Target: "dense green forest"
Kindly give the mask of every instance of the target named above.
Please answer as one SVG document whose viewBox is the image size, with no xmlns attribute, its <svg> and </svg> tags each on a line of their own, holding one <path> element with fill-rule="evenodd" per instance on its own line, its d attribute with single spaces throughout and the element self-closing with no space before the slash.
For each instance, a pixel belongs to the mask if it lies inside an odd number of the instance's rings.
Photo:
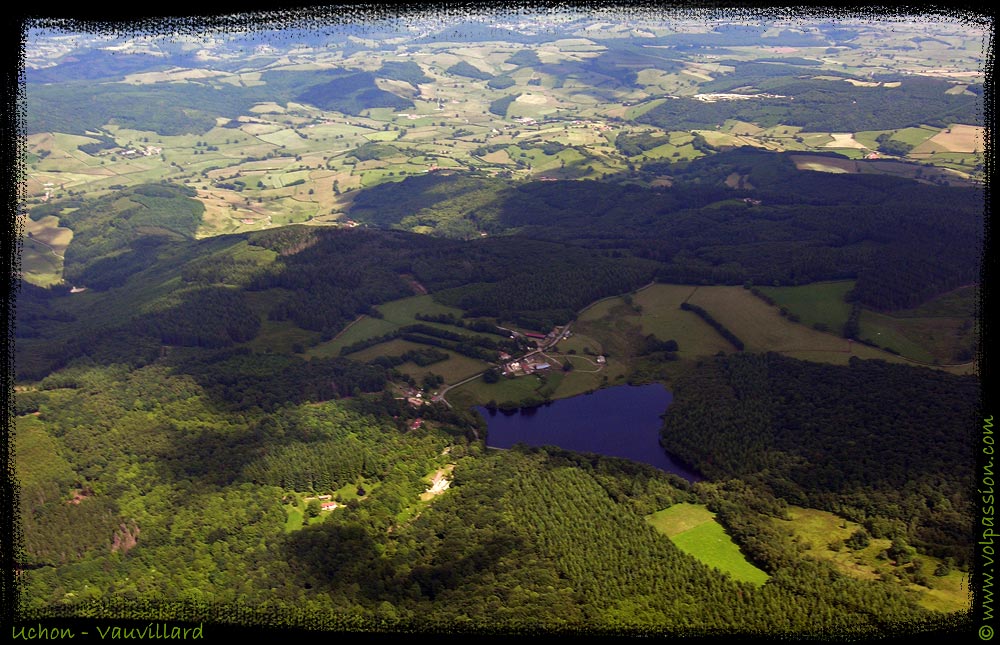
<svg viewBox="0 0 1000 645">
<path fill-rule="evenodd" d="M 359 114 L 361 110 L 377 107 L 389 107 L 395 109 L 413 108 L 413 102 L 379 88 L 375 85 L 375 75 L 368 72 L 359 72 L 350 75 L 338 77 L 322 84 L 313 86 L 296 97 L 298 101 L 311 104 L 326 110 L 334 110 L 348 114 Z"/>
<path fill-rule="evenodd" d="M 168 239 L 193 239 L 204 212 L 204 204 L 195 198 L 195 191 L 187 187 L 169 184 L 142 184 L 96 200 L 68 199 L 56 204 L 46 204 L 32 209 L 28 215 L 36 220 L 47 215 L 57 215 L 60 225 L 74 231 L 73 243 L 66 249 L 64 275 L 65 281 L 85 283 L 94 288 L 102 289 L 121 285 L 132 273 L 151 264 L 155 257 L 149 249 Z"/>
<path fill-rule="evenodd" d="M 840 175 L 797 170 L 788 156 L 745 147 L 685 163 L 646 165 L 646 172 L 669 172 L 675 180 L 671 188 L 646 188 L 634 184 L 587 181 L 555 181 L 506 184 L 501 180 L 460 176 L 415 177 L 365 191 L 356 202 L 355 217 L 380 226 L 401 228 L 438 223 L 442 234 L 459 229 L 453 222 L 463 218 L 482 231 L 510 233 L 635 256 L 660 262 L 657 277 L 664 281 L 703 284 L 803 284 L 819 280 L 858 278 L 857 299 L 880 311 L 913 306 L 949 289 L 974 282 L 979 272 L 978 258 L 967 250 L 979 247 L 983 224 L 983 196 L 981 190 L 928 185 L 905 179 L 874 175 Z M 723 184 L 732 173 L 745 174 L 753 190 L 736 190 Z"/>
<path fill-rule="evenodd" d="M 976 377 L 959 377 L 928 369 L 853 359 L 849 368 L 794 360 L 774 354 L 754 355 L 739 354 L 703 362 L 692 374 L 673 385 L 677 399 L 667 412 L 662 438 L 663 446 L 713 479 L 738 478 L 790 503 L 822 508 L 863 523 L 874 537 L 900 537 L 930 553 L 962 563 L 968 559 L 972 521 L 968 496 L 971 487 L 972 467 L 969 428 L 974 427 L 979 387 Z"/>
<path fill-rule="evenodd" d="M 489 80 L 493 78 L 492 74 L 485 72 L 463 60 L 449 67 L 446 71 L 450 74 L 461 76 L 478 80 Z"/>
<path fill-rule="evenodd" d="M 775 65 L 759 64 L 751 70 L 740 67 L 746 74 L 737 74 L 732 81 L 721 79 L 701 87 L 706 92 L 726 92 L 738 87 L 753 86 L 761 93 L 761 97 L 746 100 L 709 102 L 688 98 L 669 99 L 636 118 L 638 122 L 651 124 L 666 130 L 685 130 L 714 128 L 727 119 L 736 119 L 770 127 L 780 124 L 802 127 L 805 131 L 859 131 L 903 128 L 925 124 L 943 128 L 952 123 L 975 123 L 978 119 L 979 102 L 976 96 L 945 94 L 951 86 L 947 81 L 927 78 L 901 78 L 899 87 L 858 87 L 842 81 L 806 79 L 783 75 L 772 78 L 753 74 L 774 72 Z"/>
</svg>

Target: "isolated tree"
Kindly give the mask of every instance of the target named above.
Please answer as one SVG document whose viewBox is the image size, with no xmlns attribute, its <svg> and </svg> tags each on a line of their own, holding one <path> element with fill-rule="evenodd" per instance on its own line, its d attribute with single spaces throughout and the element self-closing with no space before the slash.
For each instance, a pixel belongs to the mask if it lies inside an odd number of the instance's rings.
<svg viewBox="0 0 1000 645">
<path fill-rule="evenodd" d="M 305 514 L 307 518 L 312 518 L 316 517 L 320 514 L 321 510 L 321 505 L 318 499 L 313 499 L 308 502 L 305 510 Z"/>
</svg>

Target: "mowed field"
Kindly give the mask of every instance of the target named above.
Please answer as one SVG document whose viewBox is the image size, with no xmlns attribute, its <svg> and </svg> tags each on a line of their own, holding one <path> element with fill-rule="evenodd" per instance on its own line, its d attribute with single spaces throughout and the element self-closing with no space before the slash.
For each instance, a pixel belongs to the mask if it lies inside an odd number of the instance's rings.
<svg viewBox="0 0 1000 645">
<path fill-rule="evenodd" d="M 909 358 L 923 362 L 945 364 L 968 364 L 971 371 L 971 358 L 975 344 L 975 323 L 972 317 L 929 316 L 925 317 L 903 317 L 864 310 L 859 318 L 861 337 L 868 339 L 883 347 L 889 347 Z"/>
<path fill-rule="evenodd" d="M 886 314 L 864 309 L 859 320 L 861 338 L 898 351 L 903 356 L 923 363 L 964 364 L 970 360 L 963 353 L 971 355 L 975 340 L 974 321 L 976 288 L 967 287 L 939 296 L 918 308 Z M 815 324 L 825 324 L 831 334 L 839 334 L 850 314 L 850 305 L 843 299 L 853 286 L 854 281 L 835 281 L 792 287 L 761 287 L 760 291 L 775 300 L 777 305 L 800 317 L 802 324 L 811 327 Z"/>
<path fill-rule="evenodd" d="M 968 295 L 961 297 L 949 308 L 929 306 L 940 313 L 931 316 L 922 310 L 914 310 L 906 316 L 895 317 L 864 311 L 861 320 L 861 336 L 883 347 L 890 347 L 903 355 L 898 355 L 840 337 L 840 332 L 851 309 L 841 298 L 853 286 L 848 280 L 795 287 L 765 288 L 761 290 L 777 301 L 778 306 L 771 306 L 742 287 L 654 284 L 635 293 L 629 306 L 621 296 L 600 301 L 582 313 L 573 328 L 592 340 L 588 348 L 609 354 L 608 368 L 618 359 L 626 367 L 645 334 L 652 334 L 661 340 L 677 340 L 679 359 L 689 359 L 733 351 L 733 346 L 695 313 L 679 309 L 684 301 L 700 306 L 743 341 L 747 352 L 778 352 L 797 359 L 844 365 L 853 357 L 885 360 L 890 362 L 931 365 L 935 360 L 947 371 L 960 374 L 971 373 L 974 365 L 953 359 L 960 350 L 970 345 L 974 331 L 966 316 L 945 315 L 969 305 Z M 801 317 L 801 322 L 793 322 L 779 313 L 782 306 Z M 572 346 L 579 352 L 585 349 L 581 338 L 578 345 L 560 344 L 560 351 L 565 352 Z M 830 331 L 818 331 L 811 326 L 815 323 L 825 324 Z M 618 374 L 609 368 L 608 379 L 613 383 Z"/>
<path fill-rule="evenodd" d="M 682 285 L 655 284 L 639 291 L 632 296 L 633 305 L 629 306 L 622 297 L 610 298 L 597 303 L 582 313 L 574 327 L 574 335 L 570 340 L 583 344 L 583 348 L 564 341 L 559 344 L 560 352 L 576 346 L 578 352 L 588 347 L 598 350 L 594 344 L 583 343 L 583 339 L 594 339 L 602 352 L 609 355 L 609 366 L 616 360 L 623 359 L 635 353 L 638 344 L 645 335 L 652 334 L 661 340 L 677 340 L 679 357 L 691 359 L 730 350 L 731 346 L 699 317 L 692 312 L 680 310 L 680 305 L 693 291 L 695 287 Z"/>
<path fill-rule="evenodd" d="M 845 295 L 854 287 L 854 280 L 845 281 L 823 282 L 791 287 L 759 287 L 760 291 L 775 301 L 779 307 L 784 307 L 791 313 L 800 317 L 802 324 L 811 327 L 816 324 L 826 325 L 831 332 L 838 333 L 847 321 L 852 308 L 844 299 Z"/>
<path fill-rule="evenodd" d="M 692 312 L 681 310 L 680 305 L 694 293 L 696 287 L 685 285 L 655 284 L 637 293 L 634 297 L 634 303 L 642 307 L 642 311 L 639 320 L 643 334 L 652 334 L 661 340 L 676 340 L 679 347 L 678 355 L 683 358 L 712 355 L 720 351 L 731 351 L 731 346 L 698 316 Z"/>
<path fill-rule="evenodd" d="M 487 363 L 450 351 L 441 349 L 450 356 L 447 360 L 425 366 L 420 366 L 410 362 L 404 363 L 396 368 L 400 371 L 413 377 L 419 382 L 424 376 L 431 373 L 442 376 L 446 383 L 455 383 L 483 371 L 489 367 Z M 373 360 L 381 356 L 399 356 L 409 351 L 426 349 L 430 346 L 401 339 L 394 339 L 348 355 L 350 359 L 365 362 Z"/>
<path fill-rule="evenodd" d="M 26 280 L 40 286 L 48 286 L 62 282 L 63 256 L 74 235 L 71 229 L 60 227 L 57 216 L 47 216 L 34 221 L 27 217 L 23 221 L 23 231 L 21 261 L 21 270 Z"/>
<path fill-rule="evenodd" d="M 794 323 L 781 316 L 778 309 L 767 304 L 742 287 L 730 286 L 697 287 L 687 302 L 701 307 L 744 342 L 746 352 L 776 352 L 798 359 L 846 365 L 852 356 L 864 359 L 879 359 L 891 362 L 907 362 L 905 358 L 855 342 L 851 343 L 838 335 L 817 331 L 799 323 Z"/>
<path fill-rule="evenodd" d="M 954 125 L 951 127 L 938 133 L 926 140 L 928 144 L 925 151 L 924 147 L 914 148 L 914 152 L 924 152 L 939 151 L 971 153 L 984 151 L 984 128 L 980 126 L 964 125 Z"/>
<path fill-rule="evenodd" d="M 859 172 L 859 168 L 858 163 L 854 160 L 816 155 L 800 154 L 796 154 L 791 157 L 797 169 L 802 170 L 810 170 L 834 173 L 848 173 Z"/>
<path fill-rule="evenodd" d="M 430 295 L 422 295 L 402 299 L 376 306 L 377 310 L 382 313 L 383 318 L 374 318 L 370 316 L 362 316 L 343 330 L 333 339 L 310 348 L 305 356 L 337 356 L 342 348 L 355 343 L 387 334 L 396 330 L 403 326 L 420 323 L 440 326 L 433 323 L 424 323 L 416 319 L 417 314 L 431 315 L 450 314 L 460 317 L 463 312 L 459 309 L 442 305 L 434 301 Z M 448 325 L 441 328 L 449 329 Z M 456 331 L 453 327 L 450 331 Z M 465 332 L 471 334 L 475 332 Z"/>
<path fill-rule="evenodd" d="M 748 562 L 737 546 L 715 519 L 715 514 L 708 511 L 704 505 L 680 503 L 646 516 L 647 521 L 658 531 L 671 539 L 677 547 L 707 565 L 728 574 L 735 580 L 752 583 L 759 586 L 764 584 L 770 577 L 765 572 Z"/>
<path fill-rule="evenodd" d="M 944 576 L 931 575 L 941 563 L 941 559 L 921 554 L 914 555 L 914 561 L 919 561 L 931 584 L 930 588 L 902 581 L 897 576 L 902 573 L 902 567 L 894 566 L 889 560 L 878 558 L 891 544 L 891 540 L 871 538 L 868 547 L 854 551 L 843 545 L 842 541 L 850 537 L 861 525 L 844 519 L 832 513 L 814 509 L 788 506 L 789 520 L 773 520 L 776 526 L 793 536 L 806 548 L 804 556 L 830 561 L 841 573 L 864 580 L 875 580 L 886 577 L 894 578 L 905 588 L 917 593 L 919 604 L 928 609 L 944 612 L 962 611 L 969 609 L 968 574 L 956 569 Z M 836 544 L 839 548 L 831 549 L 830 544 Z"/>
</svg>

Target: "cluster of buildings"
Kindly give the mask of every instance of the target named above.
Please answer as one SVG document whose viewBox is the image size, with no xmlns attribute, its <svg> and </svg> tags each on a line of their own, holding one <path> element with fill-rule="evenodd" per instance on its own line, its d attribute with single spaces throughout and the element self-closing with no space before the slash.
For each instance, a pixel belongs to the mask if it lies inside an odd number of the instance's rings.
<svg viewBox="0 0 1000 645">
<path fill-rule="evenodd" d="M 342 505 L 332 500 L 332 495 L 321 495 L 314 497 L 308 497 L 303 500 L 308 503 L 313 500 L 318 500 L 322 503 L 320 507 L 322 511 L 331 511 L 341 506 Z"/>
<path fill-rule="evenodd" d="M 122 156 L 133 157 L 137 155 L 141 155 L 147 157 L 158 155 L 162 152 L 162 147 L 152 146 L 147 146 L 141 150 L 133 149 L 127 149 L 121 152 Z"/>
<path fill-rule="evenodd" d="M 513 376 L 526 375 L 545 371 L 551 369 L 551 364 L 538 358 L 531 356 L 525 358 L 507 363 L 502 366 L 502 372 L 504 376 Z"/>
</svg>

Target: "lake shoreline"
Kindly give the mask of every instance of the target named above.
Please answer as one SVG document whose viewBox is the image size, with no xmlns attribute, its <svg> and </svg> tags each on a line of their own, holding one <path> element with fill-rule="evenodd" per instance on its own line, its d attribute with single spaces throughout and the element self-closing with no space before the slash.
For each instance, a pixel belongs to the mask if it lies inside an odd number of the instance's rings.
<svg viewBox="0 0 1000 645">
<path fill-rule="evenodd" d="M 552 445 L 565 449 L 627 459 L 648 464 L 692 482 L 704 480 L 699 473 L 665 451 L 659 441 L 662 418 L 673 399 L 672 393 L 661 382 L 641 385 L 623 385 L 608 387 L 572 397 L 546 402 L 541 405 L 513 410 L 489 409 L 483 406 L 474 407 L 487 422 L 487 448 L 509 449 L 518 443 L 537 447 Z"/>
</svg>

